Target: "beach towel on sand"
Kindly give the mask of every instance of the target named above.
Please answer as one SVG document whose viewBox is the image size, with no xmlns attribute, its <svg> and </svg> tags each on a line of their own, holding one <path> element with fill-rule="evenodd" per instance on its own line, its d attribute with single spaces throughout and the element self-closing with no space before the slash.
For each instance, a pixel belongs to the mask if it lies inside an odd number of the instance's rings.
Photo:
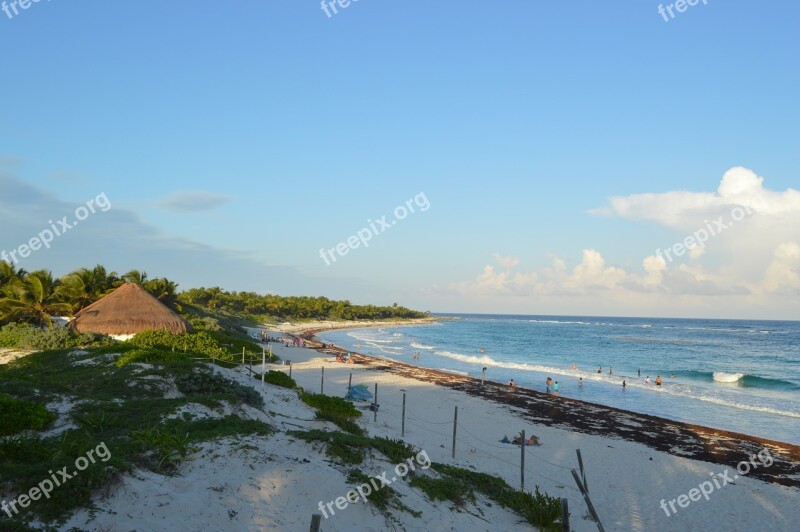
<svg viewBox="0 0 800 532">
<path fill-rule="evenodd" d="M 351 386 L 345 398 L 349 400 L 360 401 L 370 401 L 373 397 L 372 393 L 370 393 L 366 385 L 360 384 Z"/>
</svg>

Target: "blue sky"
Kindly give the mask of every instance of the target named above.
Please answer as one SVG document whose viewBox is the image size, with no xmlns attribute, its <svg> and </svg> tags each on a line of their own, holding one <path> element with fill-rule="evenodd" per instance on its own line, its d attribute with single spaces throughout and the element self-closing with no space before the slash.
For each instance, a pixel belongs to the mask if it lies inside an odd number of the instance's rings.
<svg viewBox="0 0 800 532">
<path fill-rule="evenodd" d="M 120 271 L 136 268 L 177 280 L 184 287 L 217 285 L 229 289 L 348 298 L 354 302 L 393 303 L 438 311 L 691 316 L 800 319 L 798 200 L 800 68 L 799 3 L 702 0 L 666 23 L 655 1 L 482 3 L 359 0 L 329 19 L 316 1 L 202 3 L 183 1 L 114 3 L 53 1 L 36 3 L 11 18 L 0 11 L 4 103 L 0 115 L 0 250 L 12 250 L 90 198 L 104 192 L 114 205 L 20 262 L 28 270 L 45 267 L 58 274 L 100 262 Z M 647 258 L 705 226 L 708 218 L 757 197 L 768 199 L 756 215 L 714 238 L 693 256 L 661 264 Z M 431 208 L 414 214 L 328 266 L 320 257 L 319 248 L 329 249 L 422 192 Z M 719 190 L 728 175 L 727 196 Z"/>
</svg>

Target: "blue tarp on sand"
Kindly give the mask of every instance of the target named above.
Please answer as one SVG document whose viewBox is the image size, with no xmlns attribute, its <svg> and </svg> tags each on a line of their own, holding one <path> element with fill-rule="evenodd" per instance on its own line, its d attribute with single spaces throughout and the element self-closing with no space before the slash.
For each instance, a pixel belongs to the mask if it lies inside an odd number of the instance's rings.
<svg viewBox="0 0 800 532">
<path fill-rule="evenodd" d="M 360 401 L 368 401 L 372 399 L 373 395 L 369 391 L 366 385 L 360 384 L 351 386 L 345 398 L 349 400 Z"/>
</svg>

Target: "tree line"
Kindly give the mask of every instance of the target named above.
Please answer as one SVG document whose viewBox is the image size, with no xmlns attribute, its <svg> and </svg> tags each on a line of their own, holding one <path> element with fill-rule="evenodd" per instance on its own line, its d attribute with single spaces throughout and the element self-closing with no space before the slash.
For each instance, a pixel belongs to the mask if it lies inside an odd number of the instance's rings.
<svg viewBox="0 0 800 532">
<path fill-rule="evenodd" d="M 391 306 L 353 305 L 348 301 L 336 301 L 323 297 L 287 297 L 272 295 L 261 295 L 251 292 L 229 292 L 218 288 L 196 288 L 178 293 L 178 284 L 166 278 L 149 278 L 146 272 L 136 270 L 120 275 L 116 272 L 108 272 L 104 266 L 98 265 L 91 269 L 81 268 L 56 279 L 50 271 L 42 270 L 28 272 L 4 261 L 0 261 L 0 325 L 10 323 L 29 323 L 42 327 L 50 327 L 54 316 L 71 316 L 127 282 L 138 284 L 160 301 L 177 312 L 183 313 L 184 305 L 200 307 L 208 311 L 218 311 L 260 319 L 270 318 L 287 319 L 327 319 L 344 320 L 367 319 L 416 318 L 428 315 L 395 304 Z"/>
</svg>

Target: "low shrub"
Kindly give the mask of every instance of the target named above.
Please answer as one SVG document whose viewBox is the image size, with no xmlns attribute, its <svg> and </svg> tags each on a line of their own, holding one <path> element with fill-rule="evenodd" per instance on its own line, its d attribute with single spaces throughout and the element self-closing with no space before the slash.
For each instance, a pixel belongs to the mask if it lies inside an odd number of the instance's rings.
<svg viewBox="0 0 800 532">
<path fill-rule="evenodd" d="M 184 361 L 190 358 L 188 354 L 180 352 L 175 352 L 156 349 L 134 349 L 126 352 L 120 355 L 115 362 L 117 367 L 121 368 L 131 363 L 149 363 L 147 364 L 175 361 Z"/>
<path fill-rule="evenodd" d="M 256 407 L 264 406 L 263 398 L 259 392 L 252 388 L 208 371 L 196 371 L 190 374 L 179 375 L 175 377 L 175 382 L 179 391 L 188 396 L 209 396 L 214 395 L 221 399 L 228 399 L 237 404 L 244 403 Z"/>
<path fill-rule="evenodd" d="M 298 387 L 296 381 L 285 373 L 280 371 L 271 370 L 266 373 L 265 380 L 267 383 L 291 389 Z"/>
<path fill-rule="evenodd" d="M 301 395 L 301 400 L 310 406 L 326 413 L 335 414 L 348 418 L 362 417 L 362 413 L 350 402 L 342 398 L 313 393 L 303 392 Z"/>
<path fill-rule="evenodd" d="M 4 394 L 0 394 L 0 436 L 6 436 L 18 433 L 23 430 L 40 430 L 48 424 L 55 420 L 57 416 L 46 410 L 44 406 L 40 404 L 14 399 Z"/>
<path fill-rule="evenodd" d="M 92 333 L 77 333 L 63 327 L 53 327 L 49 329 L 41 329 L 29 324 L 13 323 L 3 326 L 0 330 L 0 347 L 15 347 L 25 349 L 48 350 L 62 349 L 78 347 L 91 347 L 107 345 L 113 341 L 105 336 Z"/>
</svg>

